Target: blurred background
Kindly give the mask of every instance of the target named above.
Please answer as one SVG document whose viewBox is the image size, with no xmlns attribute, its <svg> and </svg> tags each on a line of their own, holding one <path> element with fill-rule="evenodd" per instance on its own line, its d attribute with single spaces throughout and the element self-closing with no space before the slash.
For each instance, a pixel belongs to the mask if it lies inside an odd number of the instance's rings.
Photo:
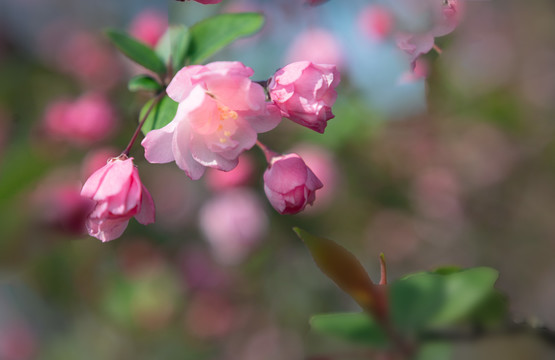
<svg viewBox="0 0 555 360">
<path fill-rule="evenodd" d="M 555 4 L 549 0 L 462 1 L 462 21 L 453 32 L 435 40 L 441 51 L 432 51 L 418 59 L 413 72 L 409 57 L 395 46 L 390 27 L 403 25 L 407 14 L 393 12 L 392 18 L 376 20 L 376 6 L 387 5 L 387 1 L 330 1 L 314 8 L 295 0 L 265 1 L 224 0 L 220 5 L 138 0 L 100 1 L 70 0 L 0 0 L 0 359 L 215 359 L 230 360 L 317 359 L 317 355 L 351 351 L 352 347 L 311 333 L 307 322 L 314 313 L 356 311 L 358 306 L 318 271 L 305 247 L 291 230 L 294 225 L 339 242 L 357 255 L 375 280 L 379 276 L 378 253 L 385 252 L 391 280 L 411 272 L 447 265 L 494 267 L 500 271 L 499 289 L 508 295 L 515 318 L 537 319 L 555 328 L 555 118 Z M 133 220 L 122 237 L 106 244 L 85 235 L 82 223 L 91 206 L 78 196 L 83 181 L 109 157 L 119 154 L 134 131 L 141 106 L 149 99 L 146 94 L 130 94 L 125 84 L 130 77 L 145 71 L 116 52 L 101 31 L 108 27 L 124 30 L 154 47 L 169 22 L 190 25 L 212 14 L 234 11 L 261 11 L 267 16 L 266 25 L 257 36 L 239 41 L 213 59 L 240 60 L 255 70 L 255 79 L 264 80 L 285 64 L 301 59 L 337 63 L 342 77 L 334 114 L 323 136 L 286 120 L 261 139 L 278 152 L 299 152 L 324 184 L 313 207 L 296 216 L 279 216 L 269 205 L 263 194 L 264 157 L 256 148 L 246 153 L 233 173 L 208 172 L 201 181 L 192 182 L 174 164 L 152 165 L 144 161 L 142 148 L 137 143 L 131 153 L 157 206 L 157 223 L 144 227 Z M 456 345 L 456 359 L 554 359 L 555 352 L 537 340 L 525 336 Z"/>
</svg>

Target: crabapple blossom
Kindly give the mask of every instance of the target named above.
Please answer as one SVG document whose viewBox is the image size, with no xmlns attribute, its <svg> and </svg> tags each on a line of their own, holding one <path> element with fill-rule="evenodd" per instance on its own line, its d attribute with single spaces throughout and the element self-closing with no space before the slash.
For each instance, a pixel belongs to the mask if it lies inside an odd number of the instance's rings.
<svg viewBox="0 0 555 360">
<path fill-rule="evenodd" d="M 320 133 L 324 132 L 328 120 L 334 117 L 331 108 L 335 101 L 337 96 L 335 89 L 341 79 L 335 65 L 327 64 L 315 64 L 309 61 L 301 61 L 292 63 L 277 71 L 271 80 L 268 89 L 271 98 L 279 108 L 283 116 L 288 118 L 297 123 Z"/>
<path fill-rule="evenodd" d="M 143 11 L 136 16 L 132 22 L 129 29 L 130 34 L 139 40 L 152 47 L 155 47 L 159 40 L 168 28 L 168 23 L 166 15 L 157 11 L 148 9 L 148 10 Z"/>
<path fill-rule="evenodd" d="M 47 134 L 54 138 L 61 139 L 76 145 L 88 145 L 102 140 L 109 136 L 114 130 L 116 126 L 116 119 L 114 111 L 111 105 L 104 95 L 96 93 L 89 93 L 83 95 L 75 100 L 58 100 L 50 104 L 45 111 L 45 116 L 43 121 L 45 130 Z"/>
<path fill-rule="evenodd" d="M 429 13 L 431 18 L 429 26 L 423 31 L 399 31 L 396 35 L 397 46 L 409 55 L 412 62 L 422 54 L 429 52 L 434 46 L 434 38 L 443 36 L 448 34 L 454 30 L 460 21 L 461 5 L 458 0 L 449 0 L 445 2 L 437 0 L 428 0 L 418 5 Z"/>
<path fill-rule="evenodd" d="M 234 169 L 228 172 L 225 172 L 214 169 L 209 169 L 206 176 L 207 184 L 212 190 L 219 191 L 241 186 L 246 185 L 251 182 L 254 169 L 254 164 L 252 158 L 247 153 L 243 153 L 239 158 L 239 163 Z"/>
<path fill-rule="evenodd" d="M 327 30 L 318 28 L 314 28 L 303 32 L 299 34 L 291 45 L 287 53 L 286 60 L 288 62 L 293 62 L 306 60 L 314 63 L 325 64 L 334 64 L 338 67 L 341 67 L 343 60 L 343 53 L 340 43 L 334 34 Z"/>
<path fill-rule="evenodd" d="M 252 191 L 244 188 L 238 188 L 222 192 L 205 204 L 200 211 L 200 226 L 212 248 L 216 258 L 225 264 L 236 264 L 245 258 L 266 232 L 268 223 L 263 207 L 258 198 Z"/>
<path fill-rule="evenodd" d="M 177 112 L 173 120 L 163 128 L 150 131 L 141 143 L 145 149 L 145 158 L 152 163 L 165 163 L 173 161 L 193 180 L 199 179 L 204 174 L 206 166 L 229 172 L 237 165 L 239 156 L 243 151 L 251 148 L 257 140 L 257 133 L 266 132 L 276 127 L 281 119 L 276 105 L 266 101 L 263 87 L 250 80 L 253 70 L 239 62 L 215 62 L 205 65 L 195 65 L 182 68 L 175 76 L 167 88 L 167 93 L 174 101 L 179 102 Z"/>
<path fill-rule="evenodd" d="M 86 181 L 81 191 L 83 197 L 96 201 L 93 211 L 89 214 L 86 224 L 89 235 L 94 236 L 104 242 L 109 241 L 121 236 L 131 217 L 135 217 L 137 221 L 145 225 L 154 222 L 155 216 L 154 203 L 148 191 L 141 182 L 138 172 L 133 163 L 133 159 L 125 156 L 110 159 L 106 165 L 92 174 L 90 178 Z"/>
<path fill-rule="evenodd" d="M 363 33 L 372 39 L 378 41 L 384 40 L 390 34 L 393 29 L 394 23 L 394 18 L 392 13 L 385 7 L 377 5 L 369 5 L 362 10 L 358 17 L 358 27 Z"/>
<path fill-rule="evenodd" d="M 299 155 L 295 154 L 286 154 L 288 155 L 276 156 L 272 158 L 267 169 L 264 174 L 264 190 L 272 206 L 281 214 L 295 214 L 303 210 L 307 204 L 312 205 L 315 199 L 315 191 L 324 186 Z"/>
</svg>

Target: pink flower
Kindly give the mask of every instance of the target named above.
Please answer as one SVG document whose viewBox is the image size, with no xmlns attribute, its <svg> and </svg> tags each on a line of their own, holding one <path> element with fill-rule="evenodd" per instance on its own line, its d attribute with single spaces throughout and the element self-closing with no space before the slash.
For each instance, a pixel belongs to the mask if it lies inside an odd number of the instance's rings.
<svg viewBox="0 0 555 360">
<path fill-rule="evenodd" d="M 266 233 L 268 222 L 264 209 L 257 195 L 250 190 L 243 188 L 238 188 L 219 193 L 216 197 L 205 203 L 200 212 L 200 227 L 211 246 L 215 256 L 220 262 L 228 264 L 237 264 L 247 256 Z"/>
<path fill-rule="evenodd" d="M 318 28 L 305 31 L 298 35 L 290 47 L 286 56 L 287 62 L 305 61 L 310 61 L 314 63 L 327 64 L 334 64 L 340 68 L 343 61 L 343 52 L 340 44 L 334 34 L 324 29 L 316 29 Z"/>
<path fill-rule="evenodd" d="M 303 210 L 307 204 L 312 205 L 315 199 L 315 191 L 323 187 L 322 183 L 305 163 L 299 155 L 295 154 L 284 155 L 273 157 L 269 166 L 264 175 L 264 190 L 272 206 L 281 214 L 295 214 Z"/>
<path fill-rule="evenodd" d="M 251 182 L 253 173 L 255 168 L 251 157 L 246 152 L 239 157 L 239 163 L 233 170 L 226 172 L 214 169 L 209 169 L 206 180 L 207 180 L 207 184 L 212 190 L 219 191 L 245 185 Z"/>
<path fill-rule="evenodd" d="M 283 116 L 288 118 L 297 123 L 320 133 L 324 132 L 328 120 L 334 117 L 331 108 L 335 101 L 337 96 L 335 89 L 341 79 L 335 65 L 323 64 L 314 64 L 308 61 L 302 61 L 289 64 L 276 72 L 268 88 L 271 98 L 279 108 Z"/>
<path fill-rule="evenodd" d="M 138 14 L 130 25 L 129 32 L 130 34 L 139 40 L 153 47 L 155 47 L 159 40 L 168 28 L 167 16 L 164 14 L 154 10 L 147 9 Z"/>
<path fill-rule="evenodd" d="M 49 105 L 45 112 L 44 123 L 45 130 L 51 137 L 67 141 L 76 145 L 86 146 L 104 139 L 113 133 L 116 126 L 116 119 L 114 111 L 111 105 L 103 95 L 90 93 L 82 96 L 75 100 L 58 100 Z"/>
<path fill-rule="evenodd" d="M 154 222 L 155 215 L 154 204 L 149 193 L 140 180 L 138 172 L 133 163 L 133 158 L 120 157 L 110 159 L 104 167 L 96 171 L 86 182 L 81 191 L 82 196 L 96 201 L 95 207 L 88 217 L 86 224 L 89 235 L 94 236 L 104 242 L 109 241 L 121 236 L 131 217 L 135 217 L 137 221 L 145 225 Z"/>
<path fill-rule="evenodd" d="M 362 10 L 358 17 L 358 26 L 361 31 L 372 39 L 378 41 L 384 40 L 392 31 L 394 24 L 394 19 L 392 13 L 387 8 L 377 5 L 369 5 Z"/>
<path fill-rule="evenodd" d="M 239 62 L 215 62 L 207 65 L 195 65 L 183 68 L 175 76 L 167 88 L 168 95 L 180 104 L 173 120 L 163 128 L 150 131 L 142 142 L 145 152 L 145 158 L 152 163 L 165 163 L 173 161 L 192 179 L 199 179 L 203 174 L 207 166 L 228 172 L 237 166 L 239 156 L 243 151 L 251 148 L 257 140 L 257 133 L 268 131 L 277 126 L 281 119 L 277 108 L 274 104 L 265 102 L 265 94 L 262 86 L 249 80 L 254 71 Z"/>
<path fill-rule="evenodd" d="M 400 31 L 396 36 L 397 47 L 409 54 L 411 62 L 421 55 L 430 51 L 434 46 L 435 37 L 440 37 L 448 34 L 454 30 L 460 21 L 461 9 L 460 3 L 456 0 L 448 0 L 446 3 L 437 1 L 428 0 L 427 2 L 423 2 L 421 6 L 428 10 L 431 20 L 431 22 L 426 30 L 417 33 Z"/>
</svg>

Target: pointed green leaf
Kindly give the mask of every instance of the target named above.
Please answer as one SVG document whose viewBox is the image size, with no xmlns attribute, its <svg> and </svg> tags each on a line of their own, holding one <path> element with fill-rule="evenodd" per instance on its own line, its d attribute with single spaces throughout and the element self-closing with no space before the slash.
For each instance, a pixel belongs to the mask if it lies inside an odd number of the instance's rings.
<svg viewBox="0 0 555 360">
<path fill-rule="evenodd" d="M 188 56 L 190 63 L 197 64 L 202 62 L 234 41 L 239 38 L 255 34 L 256 32 L 260 30 L 264 22 L 264 16 L 258 13 L 229 13 L 215 16 L 204 20 L 191 27 L 191 42 L 189 47 Z"/>
<path fill-rule="evenodd" d="M 300 238 L 304 241 L 317 265 L 323 273 L 336 283 L 340 288 L 348 294 L 364 309 L 373 313 L 377 310 L 377 306 L 375 293 L 376 289 L 365 269 L 354 255 L 341 246 L 330 240 L 323 238 L 317 237 L 299 228 L 294 228 L 294 230 Z"/>
<path fill-rule="evenodd" d="M 444 276 L 445 284 L 445 303 L 434 319 L 433 324 L 439 326 L 453 323 L 468 316 L 491 295 L 495 292 L 494 285 L 498 277 L 498 272 L 493 269 L 485 267 L 477 267 L 450 274 Z"/>
<path fill-rule="evenodd" d="M 150 112 L 142 128 L 143 135 L 145 135 L 152 130 L 161 128 L 166 125 L 173 120 L 177 110 L 178 104 L 171 99 L 167 96 L 164 96 L 159 103 L 154 106 Z M 155 99 L 151 99 L 144 105 L 140 113 L 139 119 L 142 119 L 150 107 L 152 103 Z"/>
<path fill-rule="evenodd" d="M 162 89 L 161 85 L 153 78 L 147 75 L 138 75 L 130 79 L 128 83 L 128 88 L 131 92 L 144 91 L 148 91 L 157 92 Z"/>
<path fill-rule="evenodd" d="M 334 314 L 322 314 L 313 316 L 310 321 L 311 328 L 315 331 L 319 333 L 344 340 L 353 343 L 375 347 L 386 347 L 388 344 L 388 338 L 378 323 L 369 315 L 365 313 L 338 313 Z"/>
<path fill-rule="evenodd" d="M 171 57 L 172 62 L 173 74 L 184 66 L 191 38 L 191 35 L 188 28 L 183 25 L 170 25 L 169 28 L 159 41 L 156 47 L 156 52 L 161 59 L 168 63 Z"/>
<path fill-rule="evenodd" d="M 164 75 L 166 71 L 166 67 L 162 60 L 158 56 L 152 48 L 145 44 L 120 31 L 110 29 L 105 32 L 108 37 L 119 50 L 132 60 L 150 70 L 151 70 L 160 75 Z"/>
<path fill-rule="evenodd" d="M 496 270 L 484 267 L 479 267 L 460 271 L 453 270 L 445 271 L 445 275 L 434 273 L 419 273 L 408 276 L 391 284 L 389 292 L 392 318 L 397 327 L 406 332 L 414 332 L 419 330 L 449 326 L 459 322 L 470 321 L 473 316 L 496 291 L 494 285 L 498 275 Z"/>
</svg>

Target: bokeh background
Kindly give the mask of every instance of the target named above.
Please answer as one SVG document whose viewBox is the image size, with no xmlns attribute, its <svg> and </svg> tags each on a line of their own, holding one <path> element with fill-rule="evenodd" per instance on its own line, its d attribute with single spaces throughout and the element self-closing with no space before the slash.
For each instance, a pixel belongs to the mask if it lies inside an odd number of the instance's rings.
<svg viewBox="0 0 555 360">
<path fill-rule="evenodd" d="M 391 280 L 411 272 L 447 265 L 495 267 L 501 273 L 497 288 L 508 295 L 515 318 L 536 320 L 555 328 L 555 4 L 549 0 L 464 1 L 464 18 L 455 31 L 436 42 L 443 53 L 431 52 L 422 58 L 422 76 L 409 76 L 410 63 L 390 38 L 377 39 L 364 30 L 364 8 L 379 2 L 333 0 L 314 8 L 293 0 L 253 1 L 225 0 L 219 5 L 138 0 L 98 1 L 70 0 L 0 0 L 0 360 L 47 359 L 221 359 L 230 360 L 317 359 L 317 355 L 337 353 L 354 360 L 359 349 L 312 334 L 307 323 L 312 314 L 357 310 L 357 306 L 318 271 L 305 247 L 291 230 L 294 225 L 340 242 L 359 257 L 375 280 L 378 276 L 378 254 L 386 254 Z M 123 237 L 106 244 L 82 234 L 82 221 L 88 209 L 77 194 L 88 173 L 125 147 L 136 125 L 139 110 L 149 97 L 128 92 L 125 81 L 142 70 L 117 53 L 101 32 L 107 27 L 127 30 L 146 41 L 169 22 L 190 25 L 212 14 L 230 11 L 263 11 L 268 21 L 259 35 L 238 42 L 213 59 L 240 60 L 254 69 L 257 80 L 265 79 L 281 66 L 305 56 L 319 56 L 322 62 L 338 62 L 343 76 L 333 118 L 323 136 L 287 121 L 261 138 L 277 152 L 298 151 L 325 184 L 312 208 L 297 216 L 280 216 L 268 205 L 262 189 L 263 155 L 255 148 L 240 160 L 241 169 L 231 181 L 214 172 L 193 183 L 174 164 L 152 165 L 145 162 L 139 144 L 131 151 L 157 206 L 157 223 L 144 227 L 132 221 Z M 456 345 L 456 359 L 555 359 L 554 351 L 536 339 L 520 336 Z M 55 122 L 65 112 L 73 113 L 74 125 L 95 124 L 82 130 L 83 138 L 65 134 Z"/>
</svg>

